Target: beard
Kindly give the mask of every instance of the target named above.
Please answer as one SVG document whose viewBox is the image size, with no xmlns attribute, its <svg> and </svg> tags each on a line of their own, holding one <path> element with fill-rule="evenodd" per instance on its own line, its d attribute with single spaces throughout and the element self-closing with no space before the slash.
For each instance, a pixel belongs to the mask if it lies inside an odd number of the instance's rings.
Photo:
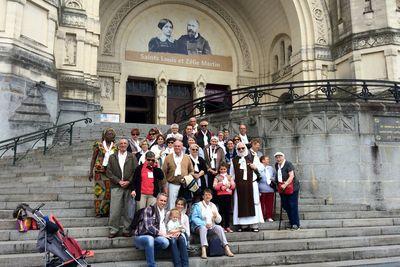
<svg viewBox="0 0 400 267">
<path fill-rule="evenodd" d="M 237 154 L 239 157 L 243 157 L 246 156 L 247 152 L 246 154 L 246 151 L 242 151 L 244 152 L 237 152 Z"/>
<path fill-rule="evenodd" d="M 188 29 L 187 33 L 190 38 L 194 38 L 195 34 L 196 34 L 193 30 L 189 29 Z"/>
</svg>

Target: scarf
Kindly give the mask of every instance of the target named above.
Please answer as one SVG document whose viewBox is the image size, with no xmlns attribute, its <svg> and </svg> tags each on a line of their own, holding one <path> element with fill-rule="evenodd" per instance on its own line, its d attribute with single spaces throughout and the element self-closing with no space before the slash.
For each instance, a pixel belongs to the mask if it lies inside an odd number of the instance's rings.
<svg viewBox="0 0 400 267">
<path fill-rule="evenodd" d="M 102 165 L 105 167 L 108 165 L 109 157 L 115 152 L 113 151 L 112 150 L 112 149 L 114 145 L 113 141 L 108 148 L 106 142 L 104 139 L 102 143 L 104 150 L 105 148 L 105 152 L 106 151 L 104 156 Z"/>
<path fill-rule="evenodd" d="M 183 159 L 183 155 L 184 155 L 181 151 L 181 155 L 180 156 L 176 155 L 175 151 L 173 154 L 174 161 L 176 166 L 174 174 L 174 176 L 180 176 L 182 174 L 181 167 L 181 163 Z"/>
<path fill-rule="evenodd" d="M 132 149 L 132 153 L 136 153 L 141 152 L 141 149 L 139 145 L 138 141 L 136 141 L 131 138 L 130 137 L 128 141 L 129 143 L 129 144 Z"/>
<path fill-rule="evenodd" d="M 212 169 L 215 169 L 216 167 L 217 154 L 216 153 L 217 148 L 216 146 L 213 150 L 211 146 L 209 148 L 209 154 L 211 166 Z"/>
<path fill-rule="evenodd" d="M 205 132 L 205 133 L 202 131 L 201 131 L 203 135 L 203 138 L 204 146 L 208 145 L 208 140 L 207 133 L 208 131 Z"/>
<path fill-rule="evenodd" d="M 194 158 L 191 154 L 189 155 L 191 159 L 194 163 L 194 171 L 198 173 L 199 171 L 199 166 L 198 168 L 199 164 L 199 160 L 197 156 L 197 158 Z"/>
</svg>

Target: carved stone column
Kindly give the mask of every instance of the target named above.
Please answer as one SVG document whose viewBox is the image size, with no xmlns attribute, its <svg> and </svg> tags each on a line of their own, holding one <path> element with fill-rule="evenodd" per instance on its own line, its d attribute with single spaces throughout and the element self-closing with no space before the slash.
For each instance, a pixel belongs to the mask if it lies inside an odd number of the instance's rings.
<svg viewBox="0 0 400 267">
<path fill-rule="evenodd" d="M 202 75 L 200 75 L 198 79 L 195 82 L 194 88 L 193 99 L 197 99 L 203 97 L 205 97 L 205 91 L 207 83 Z M 197 109 L 194 110 L 195 114 L 197 114 L 201 113 L 201 110 Z"/>
<path fill-rule="evenodd" d="M 159 124 L 167 124 L 167 93 L 168 79 L 165 73 L 163 71 L 156 80 L 156 123 Z"/>
</svg>

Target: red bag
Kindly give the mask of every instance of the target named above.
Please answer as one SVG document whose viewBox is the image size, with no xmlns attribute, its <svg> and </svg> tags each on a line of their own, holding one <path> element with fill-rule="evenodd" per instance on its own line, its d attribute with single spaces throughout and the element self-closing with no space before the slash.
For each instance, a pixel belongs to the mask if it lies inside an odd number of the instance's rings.
<svg viewBox="0 0 400 267">
<path fill-rule="evenodd" d="M 280 194 L 289 195 L 293 194 L 294 190 L 294 185 L 293 181 L 283 190 L 281 186 L 285 183 L 281 182 L 279 182 L 278 185 L 278 193 Z"/>
</svg>

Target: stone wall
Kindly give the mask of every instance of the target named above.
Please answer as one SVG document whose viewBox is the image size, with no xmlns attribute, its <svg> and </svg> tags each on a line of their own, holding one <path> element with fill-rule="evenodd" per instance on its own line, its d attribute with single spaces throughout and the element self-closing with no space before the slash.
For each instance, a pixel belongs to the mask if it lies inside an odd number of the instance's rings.
<svg viewBox="0 0 400 267">
<path fill-rule="evenodd" d="M 260 137 L 264 140 L 264 153 L 272 158 L 275 151 L 281 151 L 286 154 L 288 160 L 293 162 L 297 168 L 296 172 L 301 181 L 302 191 L 301 195 L 326 198 L 328 202 L 366 203 L 377 209 L 395 209 L 400 208 L 400 199 L 398 193 L 400 189 L 400 165 L 397 161 L 400 157 L 400 142 L 380 142 L 375 135 L 374 120 L 379 116 L 388 116 L 400 119 L 399 113 L 400 109 L 400 104 L 366 103 L 332 103 L 302 103 L 283 106 L 257 108 L 210 115 L 208 118 L 211 126 L 216 130 L 227 128 L 233 133 L 238 133 L 238 124 L 243 123 L 248 124 L 249 136 Z"/>
</svg>

